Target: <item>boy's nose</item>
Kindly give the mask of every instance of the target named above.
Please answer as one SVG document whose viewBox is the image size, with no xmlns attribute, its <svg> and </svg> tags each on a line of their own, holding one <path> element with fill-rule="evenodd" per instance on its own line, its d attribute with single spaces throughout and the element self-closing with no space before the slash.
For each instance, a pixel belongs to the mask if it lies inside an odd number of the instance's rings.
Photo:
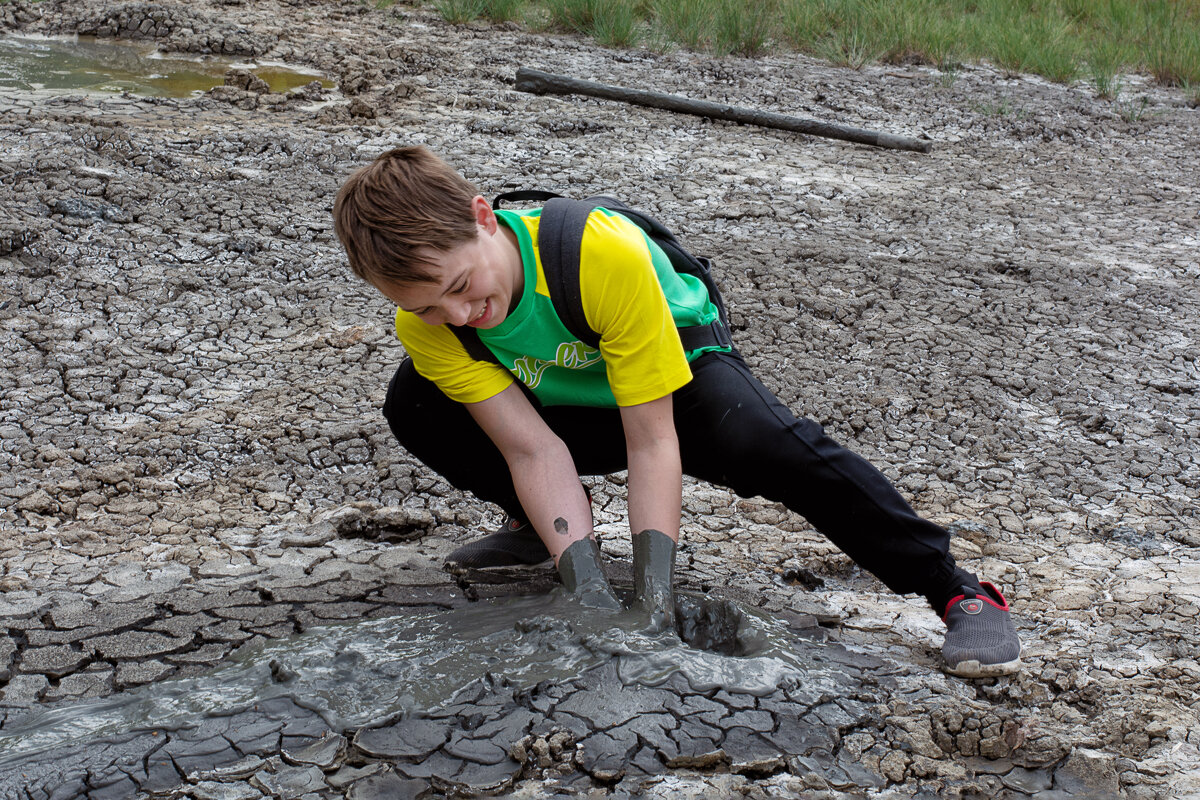
<svg viewBox="0 0 1200 800">
<path fill-rule="evenodd" d="M 469 303 L 463 302 L 448 307 L 444 310 L 448 323 L 457 326 L 462 326 L 471 320 L 471 308 Z"/>
</svg>

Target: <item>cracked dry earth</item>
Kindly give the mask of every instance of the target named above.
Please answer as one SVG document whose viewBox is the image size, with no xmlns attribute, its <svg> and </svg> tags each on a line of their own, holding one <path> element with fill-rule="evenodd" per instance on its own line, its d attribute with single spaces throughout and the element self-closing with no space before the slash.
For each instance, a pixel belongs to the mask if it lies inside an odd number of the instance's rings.
<svg viewBox="0 0 1200 800">
<path fill-rule="evenodd" d="M 1177 93 L 1129 79 L 1126 96 L 1148 98 L 1140 119 L 1087 90 L 970 67 L 951 80 L 919 65 L 842 70 L 788 54 L 751 59 L 604 49 L 585 41 L 480 25 L 452 27 L 424 8 L 343 2 L 2 3 L 0 29 L 23 34 L 85 34 L 156 41 L 163 50 L 248 56 L 321 68 L 339 88 L 282 96 L 233 85 L 182 101 L 12 91 L 0 100 L 0 349 L 0 527 L 0 797 L 357 798 L 494 793 L 523 797 L 1200 797 L 1198 488 L 1200 260 L 1200 117 Z M 1008 593 L 1025 646 L 1024 671 L 1015 677 L 963 682 L 939 672 L 940 622 L 914 599 L 892 596 L 790 512 L 707 485 L 687 485 L 679 584 L 787 620 L 797 650 L 816 654 L 838 679 L 831 685 L 794 681 L 759 694 L 693 687 L 677 673 L 655 686 L 622 680 L 611 662 L 529 688 L 483 673 L 441 707 L 339 727 L 286 692 L 184 725 L 139 726 L 42 748 L 20 744 L 40 709 L 71 709 L 198 681 L 229 657 L 327 625 L 393 620 L 549 588 L 546 574 L 504 585 L 457 583 L 439 569 L 445 553 L 499 521 L 496 512 L 451 489 L 393 444 L 378 411 L 400 351 L 385 303 L 349 276 L 331 229 L 331 198 L 349 172 L 386 148 L 411 142 L 431 145 L 490 195 L 516 186 L 617 194 L 650 209 L 717 265 L 740 349 L 771 389 L 883 469 L 924 514 L 955 529 L 955 555 Z M 526 96 L 511 88 L 518 65 L 932 139 L 932 154 L 891 152 L 586 99 Z M 600 529 L 620 583 L 629 561 L 620 476 L 590 478 Z"/>
</svg>

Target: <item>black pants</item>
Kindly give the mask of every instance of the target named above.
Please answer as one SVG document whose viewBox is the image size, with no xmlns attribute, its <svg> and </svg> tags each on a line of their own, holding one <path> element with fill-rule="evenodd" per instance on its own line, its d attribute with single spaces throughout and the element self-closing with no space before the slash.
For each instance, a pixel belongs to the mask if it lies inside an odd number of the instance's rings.
<svg viewBox="0 0 1200 800">
<path fill-rule="evenodd" d="M 949 534 L 942 528 L 918 516 L 885 477 L 867 461 L 832 441 L 815 421 L 797 418 L 752 375 L 744 360 L 736 353 L 709 353 L 692 362 L 693 380 L 673 394 L 673 408 L 684 474 L 730 488 L 743 498 L 757 495 L 780 502 L 801 515 L 855 561 L 897 593 L 923 593 L 940 613 L 957 578 L 962 576 L 948 552 Z M 461 404 L 449 400 L 405 359 L 389 385 L 384 413 L 396 438 L 412 454 L 455 486 L 502 507 L 509 515 L 524 517 L 505 459 Z M 625 438 L 617 409 L 554 406 L 537 408 L 547 424 L 566 443 L 581 475 L 600 475 L 626 469 Z"/>
</svg>

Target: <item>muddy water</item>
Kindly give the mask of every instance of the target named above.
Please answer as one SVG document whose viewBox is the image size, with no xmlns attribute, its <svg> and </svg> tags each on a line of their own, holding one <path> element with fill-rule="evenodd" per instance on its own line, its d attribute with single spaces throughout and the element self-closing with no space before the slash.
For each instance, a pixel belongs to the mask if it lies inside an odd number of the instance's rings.
<svg viewBox="0 0 1200 800">
<path fill-rule="evenodd" d="M 0 37 L 0 88 L 125 92 L 153 96 L 185 97 L 223 84 L 226 71 L 233 67 L 249 69 L 268 83 L 272 92 L 285 92 L 319 79 L 324 87 L 334 86 L 331 81 L 315 73 L 276 64 L 254 64 L 218 57 L 195 59 L 164 56 L 151 47 L 86 38 L 40 39 Z"/>
<path fill-rule="evenodd" d="M 41 711 L 6 726 L 0 738 L 0 765 L 12 763 L 36 752 L 93 737 L 139 730 L 172 730 L 193 725 L 208 716 L 233 714 L 274 697 L 285 696 L 319 713 L 334 730 L 342 731 L 400 715 L 420 715 L 446 704 L 463 688 L 490 674 L 520 691 L 546 681 L 568 680 L 612 658 L 623 682 L 656 685 L 680 672 L 697 692 L 720 688 L 763 695 L 785 685 L 831 684 L 834 678 L 820 661 L 820 643 L 797 639 L 786 627 L 764 615 L 727 602 L 687 596 L 678 598 L 677 613 L 686 643 L 673 631 L 660 633 L 648 628 L 649 616 L 637 611 L 607 612 L 583 607 L 557 593 L 481 602 L 454 611 L 416 610 L 402 616 L 357 621 L 311 629 L 301 635 L 243 648 L 225 664 L 200 677 L 162 683 L 100 700 Z"/>
</svg>

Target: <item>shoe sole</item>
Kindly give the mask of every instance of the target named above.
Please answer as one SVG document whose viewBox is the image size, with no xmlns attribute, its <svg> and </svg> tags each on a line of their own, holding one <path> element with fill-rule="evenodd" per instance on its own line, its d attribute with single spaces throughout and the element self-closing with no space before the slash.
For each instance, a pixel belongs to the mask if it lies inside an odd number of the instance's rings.
<svg viewBox="0 0 1200 800">
<path fill-rule="evenodd" d="M 959 677 L 974 678 L 994 677 L 1013 674 L 1021 670 L 1021 660 L 1018 658 L 1011 661 L 995 664 L 983 664 L 975 660 L 969 660 L 961 662 L 954 666 L 946 665 L 943 670 L 949 674 Z"/>
</svg>

